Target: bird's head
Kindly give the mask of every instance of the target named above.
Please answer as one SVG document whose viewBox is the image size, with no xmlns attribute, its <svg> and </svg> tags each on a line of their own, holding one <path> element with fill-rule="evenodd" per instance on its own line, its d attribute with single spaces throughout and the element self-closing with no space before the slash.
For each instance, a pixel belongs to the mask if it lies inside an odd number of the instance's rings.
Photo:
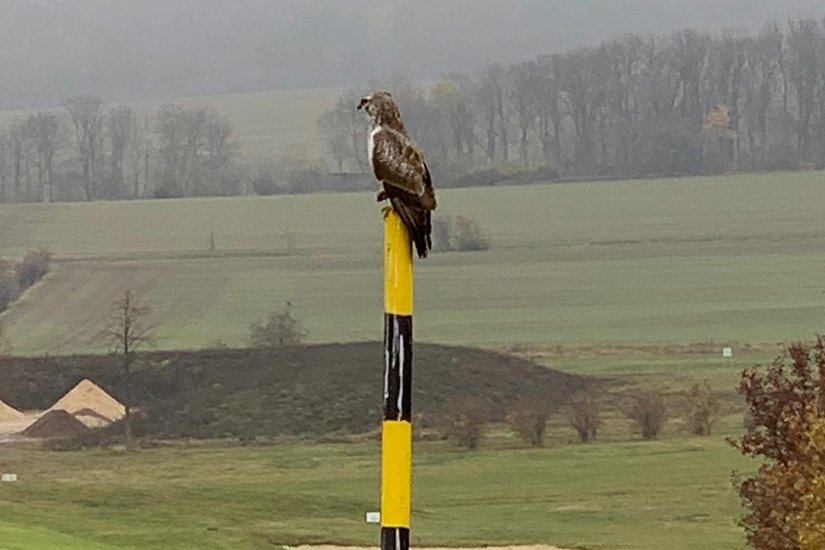
<svg viewBox="0 0 825 550">
<path fill-rule="evenodd" d="M 357 109 L 366 111 L 370 118 L 374 120 L 384 114 L 397 113 L 398 109 L 390 93 L 385 91 L 377 91 L 363 97 L 358 104 Z"/>
</svg>

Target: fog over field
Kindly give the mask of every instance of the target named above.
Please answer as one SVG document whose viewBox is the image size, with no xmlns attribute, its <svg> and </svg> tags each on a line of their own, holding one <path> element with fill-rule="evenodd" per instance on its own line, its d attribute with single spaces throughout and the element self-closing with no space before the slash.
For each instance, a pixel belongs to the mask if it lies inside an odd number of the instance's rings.
<svg viewBox="0 0 825 550">
<path fill-rule="evenodd" d="M 617 1 L 509 0 L 277 0 L 143 0 L 139 2 L 105 2 L 98 0 L 0 0 L 0 108 L 52 106 L 73 95 L 96 94 L 108 102 L 270 89 L 352 86 L 398 73 L 417 80 L 433 79 L 446 72 L 473 70 L 491 62 L 508 63 L 593 43 L 628 32 L 663 33 L 686 27 L 717 32 L 725 27 L 755 31 L 767 21 L 800 16 L 821 16 L 824 8 L 817 0 L 633 0 Z"/>
</svg>

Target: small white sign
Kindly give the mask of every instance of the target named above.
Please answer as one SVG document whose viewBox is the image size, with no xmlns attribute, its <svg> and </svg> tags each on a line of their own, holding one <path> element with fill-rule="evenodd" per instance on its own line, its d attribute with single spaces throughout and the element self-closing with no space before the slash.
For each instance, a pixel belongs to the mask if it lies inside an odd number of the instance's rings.
<svg viewBox="0 0 825 550">
<path fill-rule="evenodd" d="M 733 354 L 733 351 L 731 347 L 724 347 L 722 351 L 723 358 L 732 358 Z"/>
<path fill-rule="evenodd" d="M 366 523 L 368 523 L 375 524 L 380 523 L 380 512 L 367 512 L 366 515 Z"/>
<path fill-rule="evenodd" d="M 5 482 L 14 482 L 18 481 L 17 474 L 2 474 L 2 476 L 0 476 L 0 481 Z"/>
</svg>

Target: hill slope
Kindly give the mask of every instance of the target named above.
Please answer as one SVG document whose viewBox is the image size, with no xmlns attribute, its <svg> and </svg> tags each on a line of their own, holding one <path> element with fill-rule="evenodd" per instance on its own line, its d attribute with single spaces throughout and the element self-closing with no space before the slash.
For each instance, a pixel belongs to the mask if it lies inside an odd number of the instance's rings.
<svg viewBox="0 0 825 550">
<path fill-rule="evenodd" d="M 768 342 L 809 336 L 825 327 L 822 267 L 825 263 L 825 219 L 821 214 L 822 174 L 813 173 L 449 190 L 440 192 L 439 216 L 462 213 L 478 222 L 494 242 L 490 251 L 436 254 L 416 264 L 416 337 L 419 342 L 498 346 L 516 343 L 611 343 Z M 129 287 L 152 307 L 159 349 L 201 348 L 222 341 L 233 346 L 244 343 L 250 323 L 291 301 L 294 314 L 304 322 L 312 342 L 361 341 L 381 338 L 381 218 L 372 193 L 106 203 L 0 206 L 0 255 L 20 255 L 27 249 L 44 247 L 56 256 L 53 272 L 1 317 L 13 352 L 22 355 L 106 351 L 98 336 L 108 315 L 110 303 Z M 217 250 L 209 252 L 209 231 L 213 230 Z"/>
<path fill-rule="evenodd" d="M 368 343 L 298 346 L 272 350 L 220 350 L 186 353 L 152 353 L 141 356 L 140 367 L 134 375 L 135 404 L 146 414 L 142 429 L 147 433 L 168 437 L 198 437 L 323 434 L 333 432 L 357 433 L 371 430 L 381 424 L 383 387 L 382 344 Z M 560 407 L 573 392 L 587 387 L 587 379 L 536 366 L 520 358 L 471 348 L 422 344 L 416 346 L 413 401 L 415 411 L 435 419 L 457 401 L 472 397 L 484 403 L 490 420 L 502 420 L 508 407 L 523 397 L 538 397 L 554 409 Z M 83 378 L 89 378 L 122 400 L 125 392 L 117 358 L 110 356 L 0 359 L 0 398 L 19 408 L 45 408 Z"/>
</svg>

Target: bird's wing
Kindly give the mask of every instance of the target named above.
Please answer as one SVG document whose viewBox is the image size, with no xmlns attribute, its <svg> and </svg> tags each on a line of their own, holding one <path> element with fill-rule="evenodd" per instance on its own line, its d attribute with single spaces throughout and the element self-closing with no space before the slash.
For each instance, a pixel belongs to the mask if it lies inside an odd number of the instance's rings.
<svg viewBox="0 0 825 550">
<path fill-rule="evenodd" d="M 406 193 L 420 197 L 425 193 L 427 187 L 431 187 L 430 175 L 421 151 L 414 142 L 402 134 L 390 128 L 382 128 L 373 135 L 373 145 L 372 163 L 376 178 Z"/>
</svg>

